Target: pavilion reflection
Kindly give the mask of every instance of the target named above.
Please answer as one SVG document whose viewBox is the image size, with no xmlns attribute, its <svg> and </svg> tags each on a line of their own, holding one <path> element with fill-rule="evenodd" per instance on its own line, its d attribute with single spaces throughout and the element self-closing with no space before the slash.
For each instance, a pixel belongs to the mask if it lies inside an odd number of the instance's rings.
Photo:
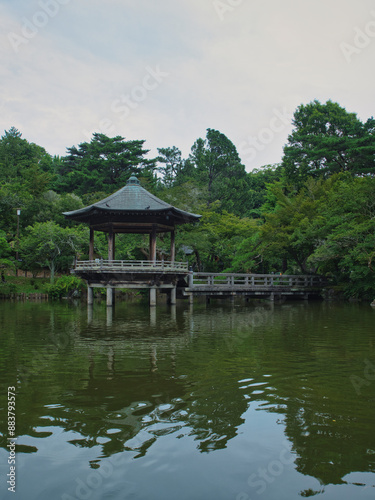
<svg viewBox="0 0 375 500">
<path fill-rule="evenodd" d="M 347 474 L 357 471 L 373 471 L 375 440 L 372 433 L 362 428 L 366 418 L 364 405 L 373 405 L 370 392 L 361 400 L 353 390 L 345 391 L 345 402 L 334 374 L 348 362 L 350 354 L 343 347 L 332 352 L 320 346 L 323 333 L 315 336 L 302 328 L 298 335 L 290 334 L 290 323 L 311 321 L 309 308 L 284 306 L 278 308 L 272 305 L 254 307 L 249 310 L 233 310 L 233 305 L 207 309 L 181 309 L 174 315 L 158 309 L 155 317 L 147 316 L 146 329 L 144 317 L 113 311 L 112 324 L 108 325 L 106 316 L 95 316 L 77 332 L 77 325 L 69 330 L 75 332 L 69 342 L 46 358 L 45 379 L 36 377 L 31 380 L 21 399 L 38 400 L 39 404 L 29 405 L 27 413 L 21 412 L 17 424 L 20 434 L 33 436 L 38 428 L 38 438 L 44 438 L 42 427 L 57 427 L 80 434 L 70 444 L 84 448 L 98 447 L 97 461 L 123 451 L 133 452 L 135 457 L 144 456 L 157 441 L 167 436 L 194 438 L 198 451 L 207 453 L 222 449 L 239 433 L 249 407 L 254 406 L 259 411 L 275 414 L 296 455 L 295 466 L 300 473 L 317 478 L 322 485 L 344 483 Z M 74 356 L 75 373 L 63 367 Z M 59 329 L 54 318 L 51 328 Z M 60 404 L 51 406 L 56 400 Z"/>
</svg>

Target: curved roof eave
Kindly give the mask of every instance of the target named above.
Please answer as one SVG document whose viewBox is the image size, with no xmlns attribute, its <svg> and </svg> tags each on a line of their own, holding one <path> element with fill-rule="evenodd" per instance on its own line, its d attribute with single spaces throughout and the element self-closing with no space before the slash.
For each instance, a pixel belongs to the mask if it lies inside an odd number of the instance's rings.
<svg viewBox="0 0 375 500">
<path fill-rule="evenodd" d="M 202 216 L 198 214 L 187 212 L 172 206 L 164 208 L 158 209 L 120 209 L 105 207 L 97 206 L 96 204 L 73 211 L 67 212 L 63 212 L 63 215 L 69 218 L 73 218 L 76 216 L 81 216 L 86 215 L 88 216 L 94 212 L 110 212 L 119 214 L 123 213 L 130 214 L 133 212 L 138 213 L 150 214 L 165 213 L 170 212 L 183 218 L 188 218 L 195 219 L 199 220 Z"/>
<path fill-rule="evenodd" d="M 201 215 L 190 213 L 173 206 L 150 193 L 142 187 L 136 177 L 131 177 L 128 181 L 127 185 L 116 192 L 101 200 L 91 205 L 72 211 L 63 213 L 64 216 L 73 220 L 77 220 L 82 222 L 83 217 L 87 219 L 91 216 L 95 216 L 95 213 L 106 213 L 111 212 L 117 215 L 124 214 L 131 215 L 132 213 L 137 214 L 154 214 L 154 215 L 167 213 L 176 219 L 175 222 L 184 223 L 189 223 L 198 221 L 201 217 Z"/>
</svg>

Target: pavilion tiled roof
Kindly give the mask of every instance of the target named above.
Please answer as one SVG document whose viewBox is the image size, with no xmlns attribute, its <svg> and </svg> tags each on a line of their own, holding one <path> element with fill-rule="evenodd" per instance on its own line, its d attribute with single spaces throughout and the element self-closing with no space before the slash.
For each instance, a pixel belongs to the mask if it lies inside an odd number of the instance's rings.
<svg viewBox="0 0 375 500">
<path fill-rule="evenodd" d="M 69 212 L 63 214 L 68 218 L 82 222 L 90 222 L 96 215 L 105 214 L 109 215 L 111 213 L 117 216 L 123 215 L 130 216 L 133 214 L 139 216 L 143 215 L 147 218 L 153 215 L 167 215 L 173 219 L 175 223 L 183 223 L 196 222 L 201 216 L 196 214 L 190 213 L 177 208 L 154 196 L 141 186 L 139 180 L 133 175 L 124 187 L 113 194 L 95 203 L 84 208 Z"/>
</svg>

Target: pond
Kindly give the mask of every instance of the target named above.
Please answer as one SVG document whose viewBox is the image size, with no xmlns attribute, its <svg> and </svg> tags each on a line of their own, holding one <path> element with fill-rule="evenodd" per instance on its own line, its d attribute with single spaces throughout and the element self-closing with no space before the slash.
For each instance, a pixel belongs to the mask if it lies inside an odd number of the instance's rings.
<svg viewBox="0 0 375 500">
<path fill-rule="evenodd" d="M 367 304 L 316 302 L 249 302 L 213 301 L 209 304 L 197 302 L 192 306 L 183 302 L 174 307 L 161 304 L 151 310 L 144 304 L 120 302 L 108 312 L 104 304 L 94 304 L 93 309 L 79 303 L 0 303 L 1 336 L 0 341 L 1 498 L 24 500 L 255 500 L 290 500 L 313 496 L 326 500 L 373 499 L 375 495 L 375 310 Z M 8 387 L 15 387 L 15 435 L 12 439 L 8 432 L 7 409 Z M 14 480 L 16 493 L 7 490 L 13 483 L 9 479 Z"/>
</svg>

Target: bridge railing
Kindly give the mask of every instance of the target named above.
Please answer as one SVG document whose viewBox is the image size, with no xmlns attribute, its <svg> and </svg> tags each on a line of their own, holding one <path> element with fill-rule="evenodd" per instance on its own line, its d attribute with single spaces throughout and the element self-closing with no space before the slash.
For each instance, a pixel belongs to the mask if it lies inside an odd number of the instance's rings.
<svg viewBox="0 0 375 500">
<path fill-rule="evenodd" d="M 238 287 L 287 287 L 291 288 L 296 287 L 307 287 L 311 288 L 323 286 L 325 282 L 324 278 L 319 276 L 305 275 L 286 275 L 264 274 L 255 274 L 203 273 L 195 273 L 190 275 L 189 287 L 205 287 L 209 286 Z"/>
<path fill-rule="evenodd" d="M 75 271 L 95 271 L 102 272 L 100 271 L 115 272 L 138 271 L 142 272 L 153 271 L 162 271 L 169 272 L 167 271 L 188 272 L 188 262 L 163 261 L 165 260 L 158 261 L 138 260 L 112 260 L 94 259 L 96 260 L 81 261 L 77 261 L 74 268 Z"/>
</svg>

